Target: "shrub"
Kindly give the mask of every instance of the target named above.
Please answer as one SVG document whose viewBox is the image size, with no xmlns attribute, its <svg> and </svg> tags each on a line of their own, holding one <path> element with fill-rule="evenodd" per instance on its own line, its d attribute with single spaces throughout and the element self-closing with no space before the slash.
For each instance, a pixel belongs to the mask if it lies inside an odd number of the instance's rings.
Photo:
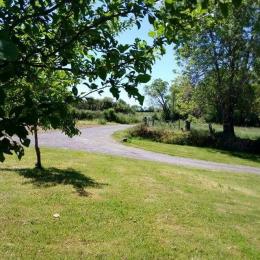
<svg viewBox="0 0 260 260">
<path fill-rule="evenodd" d="M 73 111 L 73 115 L 75 119 L 80 120 L 92 120 L 97 119 L 104 124 L 107 122 L 114 122 L 124 124 L 130 124 L 137 123 L 140 121 L 139 120 L 135 114 L 132 114 L 118 113 L 112 108 L 111 108 L 104 111 L 94 111 L 90 110 L 74 109 Z"/>
<path fill-rule="evenodd" d="M 104 116 L 106 120 L 111 122 L 112 121 L 116 122 L 117 117 L 116 114 L 115 110 L 112 108 L 108 109 L 104 111 Z"/>
<path fill-rule="evenodd" d="M 140 137 L 148 139 L 159 142 L 171 144 L 186 145 L 202 147 L 208 147 L 227 150 L 232 151 L 239 152 L 260 153 L 260 139 L 257 140 L 243 139 L 235 137 L 233 138 L 227 138 L 222 135 L 222 133 L 218 133 L 211 136 L 208 131 L 204 130 L 192 130 L 189 132 L 173 130 L 165 128 L 159 127 L 149 127 L 143 124 L 141 124 L 130 130 L 129 131 L 130 137 Z"/>
<path fill-rule="evenodd" d="M 90 120 L 101 118 L 103 117 L 103 113 L 101 111 L 97 111 L 85 110 L 74 109 L 73 113 L 75 118 L 79 120 L 85 120 L 83 119 Z"/>
<path fill-rule="evenodd" d="M 132 114 L 116 113 L 114 109 L 109 109 L 104 111 L 104 116 L 107 121 L 120 123 L 123 124 L 128 124 L 135 123 L 139 122 L 139 121 L 136 116 Z"/>
<path fill-rule="evenodd" d="M 102 118 L 100 119 L 98 119 L 98 123 L 102 125 L 106 125 L 107 123 L 106 119 Z"/>
<path fill-rule="evenodd" d="M 126 124 L 130 124 L 137 123 L 139 122 L 138 118 L 133 115 L 129 114 L 131 115 L 121 114 L 123 113 L 117 113 L 116 116 L 116 121 L 117 123 Z"/>
</svg>

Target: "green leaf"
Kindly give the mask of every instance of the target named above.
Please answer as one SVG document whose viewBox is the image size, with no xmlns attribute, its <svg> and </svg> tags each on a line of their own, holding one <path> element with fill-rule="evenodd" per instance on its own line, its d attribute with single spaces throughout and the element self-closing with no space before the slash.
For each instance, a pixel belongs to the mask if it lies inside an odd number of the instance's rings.
<svg viewBox="0 0 260 260">
<path fill-rule="evenodd" d="M 0 60 L 4 60 L 13 61 L 17 59 L 18 55 L 18 50 L 15 44 L 12 42 L 8 40 L 2 39 L 0 39 Z"/>
<path fill-rule="evenodd" d="M 115 76 L 118 78 L 122 78 L 126 72 L 127 71 L 123 68 L 124 69 L 118 70 L 115 74 Z"/>
<path fill-rule="evenodd" d="M 157 34 L 153 31 L 151 31 L 147 34 L 151 37 L 154 38 L 156 35 Z"/>
<path fill-rule="evenodd" d="M 148 15 L 148 19 L 149 23 L 153 25 L 155 21 L 155 17 L 151 15 Z"/>
<path fill-rule="evenodd" d="M 107 74 L 106 69 L 102 67 L 100 67 L 98 71 L 98 74 L 99 76 L 103 81 L 106 80 Z"/>
<path fill-rule="evenodd" d="M 141 23 L 138 21 L 136 21 L 136 24 L 139 30 L 141 27 Z"/>
<path fill-rule="evenodd" d="M 147 74 L 139 74 L 136 79 L 137 82 L 140 83 L 146 83 L 151 79 L 151 75 Z"/>
<path fill-rule="evenodd" d="M 78 94 L 78 90 L 76 86 L 73 86 L 72 88 L 72 92 L 74 95 L 75 96 L 79 95 Z"/>
<path fill-rule="evenodd" d="M 93 90 L 94 90 L 98 88 L 98 85 L 94 83 L 90 83 L 92 84 L 88 87 Z"/>
<path fill-rule="evenodd" d="M 122 44 L 118 45 L 118 50 L 122 53 L 123 53 L 128 49 L 129 49 L 130 46 L 127 44 L 123 45 Z"/>
<path fill-rule="evenodd" d="M 143 105 L 144 100 L 144 96 L 140 95 L 139 94 L 137 98 L 141 106 L 142 105 Z"/>
<path fill-rule="evenodd" d="M 22 144 L 27 147 L 29 147 L 30 143 L 30 139 L 27 138 L 23 140 Z"/>
<path fill-rule="evenodd" d="M 119 99 L 119 93 L 120 93 L 118 88 L 117 88 L 113 86 L 113 87 L 110 88 L 110 91 L 115 98 L 118 99 Z"/>
</svg>

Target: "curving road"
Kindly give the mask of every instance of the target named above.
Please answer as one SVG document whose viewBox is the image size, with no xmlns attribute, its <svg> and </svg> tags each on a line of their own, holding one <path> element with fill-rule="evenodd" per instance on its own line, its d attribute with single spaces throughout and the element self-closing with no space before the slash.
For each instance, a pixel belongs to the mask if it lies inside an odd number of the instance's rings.
<svg viewBox="0 0 260 260">
<path fill-rule="evenodd" d="M 65 148 L 77 150 L 82 150 L 113 155 L 142 160 L 156 161 L 165 163 L 210 170 L 219 170 L 231 172 L 244 173 L 260 174 L 260 168 L 238 165 L 218 163 L 200 160 L 167 155 L 126 146 L 116 141 L 112 137 L 112 135 L 115 131 L 127 129 L 130 125 L 109 125 L 107 126 L 100 126 L 81 129 L 81 135 L 76 137 L 70 138 L 59 132 L 54 131 L 39 133 L 39 142 L 41 146 Z"/>
</svg>

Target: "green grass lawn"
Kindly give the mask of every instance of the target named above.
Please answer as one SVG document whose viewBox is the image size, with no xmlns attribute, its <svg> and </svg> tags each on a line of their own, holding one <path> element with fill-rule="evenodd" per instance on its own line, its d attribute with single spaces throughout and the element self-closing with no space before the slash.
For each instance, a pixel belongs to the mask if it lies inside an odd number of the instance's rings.
<svg viewBox="0 0 260 260">
<path fill-rule="evenodd" d="M 155 142 L 150 140 L 139 138 L 132 137 L 127 139 L 129 140 L 123 144 L 135 147 L 140 148 L 147 150 L 174 156 L 178 156 L 183 157 L 203 160 L 223 163 L 232 164 L 237 164 L 256 167 L 260 167 L 260 155 L 243 153 L 237 152 L 226 151 L 217 149 L 201 147 L 196 147 L 184 145 L 167 144 L 163 143 Z M 119 141 L 126 137 L 128 133 L 126 129 L 125 131 L 118 131 L 113 135 L 115 139 Z"/>
<path fill-rule="evenodd" d="M 0 166 L 0 214 L 1 228 L 0 259 L 133 259 L 147 259 L 188 258 L 199 259 L 203 258 L 218 259 L 259 259 L 260 250 L 260 176 L 254 175 L 214 172 L 204 170 L 190 169 L 169 165 L 66 150 L 50 149 L 42 149 L 45 172 L 38 172 L 33 169 L 34 154 L 32 150 L 28 150 L 24 159 L 20 162 L 13 157 Z M 55 219 L 53 213 L 59 213 L 61 218 Z"/>
</svg>

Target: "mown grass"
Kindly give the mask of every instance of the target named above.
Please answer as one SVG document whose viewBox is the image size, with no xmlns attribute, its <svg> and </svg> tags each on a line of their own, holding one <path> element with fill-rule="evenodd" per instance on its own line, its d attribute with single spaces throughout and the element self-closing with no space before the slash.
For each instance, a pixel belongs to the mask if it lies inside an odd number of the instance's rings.
<svg viewBox="0 0 260 260">
<path fill-rule="evenodd" d="M 225 173 L 183 168 L 151 162 L 147 162 L 102 155 L 90 154 L 82 152 L 52 149 L 42 149 L 45 169 L 42 173 L 33 169 L 33 150 L 28 150 L 24 159 L 20 162 L 11 157 L 0 167 L 0 212 L 1 228 L 0 259 L 94 259 L 167 259 L 182 258 L 239 259 L 258 259 L 260 252 L 260 176 L 254 175 Z M 59 213 L 61 218 L 53 219 L 53 213 Z"/>
<path fill-rule="evenodd" d="M 128 137 L 127 142 L 124 142 L 124 144 L 135 147 L 140 148 L 147 150 L 170 155 L 183 157 L 203 160 L 223 163 L 232 164 L 237 164 L 256 167 L 260 167 L 260 155 L 229 151 L 211 148 L 201 147 L 196 147 L 185 145 L 181 145 L 169 144 L 161 143 L 145 139 L 134 137 L 129 137 L 127 129 L 123 131 L 118 131 L 113 135 L 115 139 L 119 141 L 123 139 L 124 137 Z"/>
</svg>

